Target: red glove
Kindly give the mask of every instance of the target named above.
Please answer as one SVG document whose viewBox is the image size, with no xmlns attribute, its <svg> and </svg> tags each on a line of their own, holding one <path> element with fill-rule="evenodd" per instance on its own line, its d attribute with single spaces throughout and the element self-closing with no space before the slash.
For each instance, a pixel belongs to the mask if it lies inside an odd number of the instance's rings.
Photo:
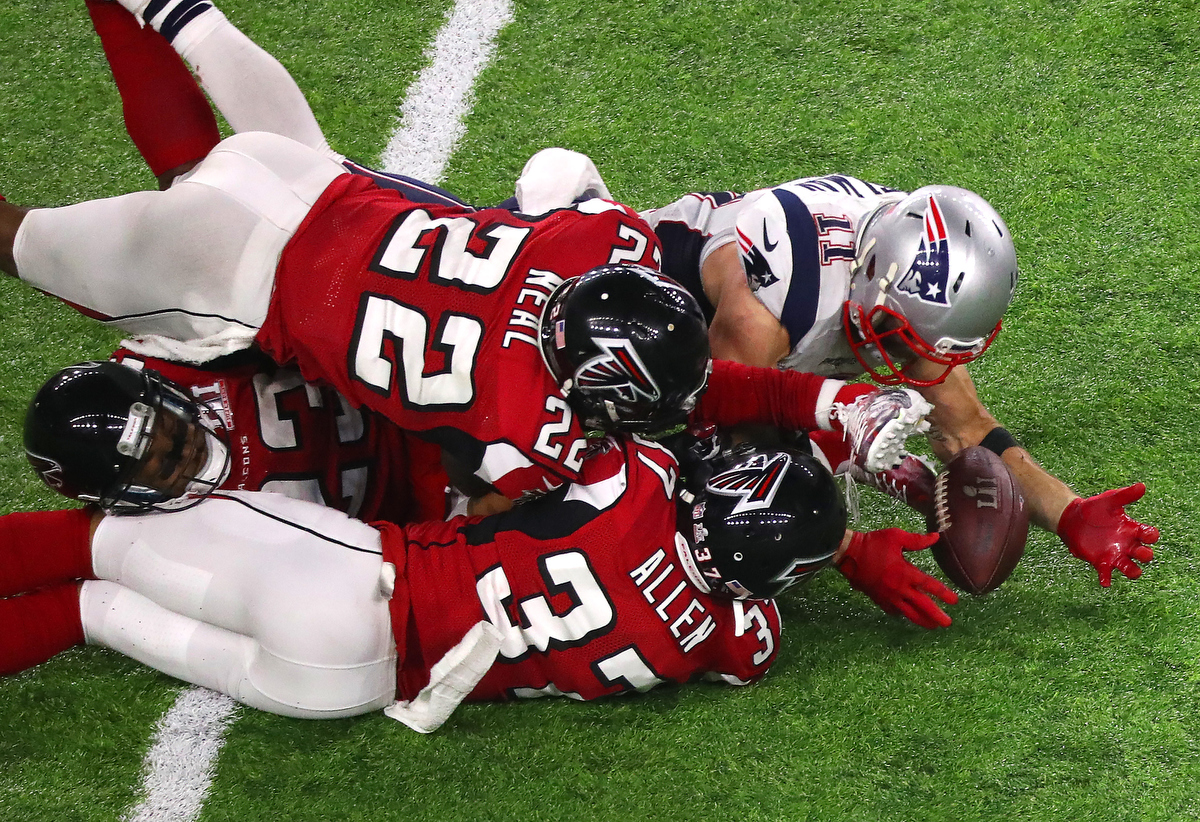
<svg viewBox="0 0 1200 822">
<path fill-rule="evenodd" d="M 1140 482 L 1124 488 L 1111 490 L 1092 497 L 1073 500 L 1064 510 L 1057 527 L 1057 533 L 1073 555 L 1090 563 L 1097 569 L 1101 587 L 1110 587 L 1113 569 L 1119 571 L 1130 579 L 1136 579 L 1143 573 L 1138 564 L 1153 560 L 1153 552 L 1148 546 L 1159 540 L 1159 529 L 1138 523 L 1125 514 L 1124 506 L 1140 500 L 1145 492 L 1145 485 Z"/>
<path fill-rule="evenodd" d="M 925 535 L 908 532 L 901 529 L 886 529 L 865 533 L 854 533 L 846 552 L 838 563 L 838 568 L 849 581 L 852 587 L 863 592 L 888 614 L 902 615 L 917 625 L 929 629 L 949 626 L 952 619 L 933 601 L 931 594 L 948 604 L 954 604 L 959 599 L 955 593 L 939 581 L 923 572 L 904 558 L 904 552 L 926 549 L 938 541 L 938 533 Z"/>
</svg>

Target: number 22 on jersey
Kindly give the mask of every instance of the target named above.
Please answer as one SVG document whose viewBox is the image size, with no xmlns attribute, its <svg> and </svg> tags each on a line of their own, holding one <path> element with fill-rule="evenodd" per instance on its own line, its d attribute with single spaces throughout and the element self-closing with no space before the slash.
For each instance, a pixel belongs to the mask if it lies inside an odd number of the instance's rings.
<svg viewBox="0 0 1200 822">
<path fill-rule="evenodd" d="M 445 356 L 446 366 L 440 374 L 424 374 L 432 319 L 417 307 L 407 305 L 392 295 L 362 294 L 352 348 L 351 375 L 384 397 L 390 394 L 396 363 L 384 356 L 385 341 L 391 339 L 400 355 L 401 395 L 405 404 L 422 408 L 467 409 L 475 398 L 474 373 L 479 346 L 485 330 L 480 318 L 447 310 L 436 319 L 431 346 Z M 386 238 L 370 268 L 379 274 L 412 281 L 427 267 L 429 282 L 483 295 L 498 288 L 533 228 L 500 224 L 481 226 L 469 217 L 432 218 L 427 211 L 416 210 L 405 215 Z M 483 243 L 482 251 L 473 251 L 467 246 L 473 238 Z"/>
</svg>

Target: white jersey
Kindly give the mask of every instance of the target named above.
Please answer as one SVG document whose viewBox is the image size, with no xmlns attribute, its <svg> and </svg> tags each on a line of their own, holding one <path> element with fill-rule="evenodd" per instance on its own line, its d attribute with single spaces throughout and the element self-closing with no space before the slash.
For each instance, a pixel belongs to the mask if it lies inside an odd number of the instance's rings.
<svg viewBox="0 0 1200 822">
<path fill-rule="evenodd" d="M 743 253 L 760 253 L 771 267 L 762 274 L 748 274 L 748 282 L 759 299 L 787 330 L 792 351 L 780 362 L 781 367 L 842 378 L 860 375 L 863 370 L 850 348 L 843 329 L 842 310 L 849 291 L 852 264 L 856 254 L 856 239 L 864 219 L 882 205 L 900 200 L 904 193 L 842 175 L 801 179 L 740 195 L 730 192 L 688 194 L 673 203 L 641 214 L 657 232 L 663 246 L 663 272 L 680 281 L 697 296 L 711 321 L 713 308 L 704 296 L 699 270 L 713 250 L 737 241 Z M 767 222 L 779 226 L 776 237 L 768 233 Z"/>
</svg>

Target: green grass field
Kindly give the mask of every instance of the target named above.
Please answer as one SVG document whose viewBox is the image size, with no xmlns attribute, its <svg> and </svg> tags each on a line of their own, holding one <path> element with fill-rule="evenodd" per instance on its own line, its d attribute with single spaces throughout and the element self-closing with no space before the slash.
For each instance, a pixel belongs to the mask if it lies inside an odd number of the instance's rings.
<svg viewBox="0 0 1200 822">
<path fill-rule="evenodd" d="M 1179 820 L 1200 818 L 1200 574 L 1197 570 L 1196 440 L 1200 288 L 1200 10 L 1195 2 L 1000 0 L 957 2 L 678 0 L 518 0 L 444 183 L 474 202 L 503 199 L 530 153 L 551 144 L 589 152 L 617 197 L 638 208 L 665 204 L 688 190 L 748 189 L 810 174 L 842 172 L 905 189 L 940 181 L 979 190 L 1005 217 L 1016 238 L 1023 279 L 1001 336 L 973 370 L 984 401 L 1042 463 L 1085 495 L 1143 480 L 1150 490 L 1133 514 L 1163 529 L 1155 560 L 1136 584 L 1119 577 L 1109 591 L 1049 533 L 1033 532 L 1024 561 L 1000 591 L 953 607 L 954 626 L 934 634 L 886 616 L 832 572 L 784 603 L 784 650 L 768 679 L 751 689 L 698 686 L 594 705 L 559 701 L 463 706 L 437 734 L 423 738 L 381 715 L 320 724 L 244 712 L 230 729 L 201 820 L 841 820 Z M 82 647 L 0 685 L 0 820 L 114 820 L 138 802 L 143 758 L 155 723 L 179 693 L 180 684 L 103 650 Z M 0 191 L 16 203 L 54 205 L 153 186 L 122 128 L 119 100 L 81 2 L 8 0 L 0 8 Z M 397 108 L 450 4 L 389 0 L 222 0 L 227 15 L 293 71 L 335 148 L 369 162 L 377 158 L 394 127 Z M 0 282 L 0 506 L 4 511 L 57 505 L 27 469 L 20 447 L 20 425 L 30 393 L 59 366 L 109 353 L 118 337 L 13 281 Z M 919 526 L 916 516 L 867 491 L 864 527 Z"/>
</svg>

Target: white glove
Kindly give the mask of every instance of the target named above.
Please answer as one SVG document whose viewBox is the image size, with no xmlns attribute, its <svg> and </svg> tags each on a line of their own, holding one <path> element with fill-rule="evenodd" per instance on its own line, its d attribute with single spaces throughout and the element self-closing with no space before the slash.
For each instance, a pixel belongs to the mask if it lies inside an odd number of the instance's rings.
<svg viewBox="0 0 1200 822">
<path fill-rule="evenodd" d="M 562 148 L 553 147 L 539 151 L 527 161 L 515 186 L 515 190 L 519 211 L 528 214 L 543 214 L 555 209 L 569 207 L 577 198 L 592 197 L 611 199 L 609 191 L 594 164 L 587 155 Z"/>
</svg>

